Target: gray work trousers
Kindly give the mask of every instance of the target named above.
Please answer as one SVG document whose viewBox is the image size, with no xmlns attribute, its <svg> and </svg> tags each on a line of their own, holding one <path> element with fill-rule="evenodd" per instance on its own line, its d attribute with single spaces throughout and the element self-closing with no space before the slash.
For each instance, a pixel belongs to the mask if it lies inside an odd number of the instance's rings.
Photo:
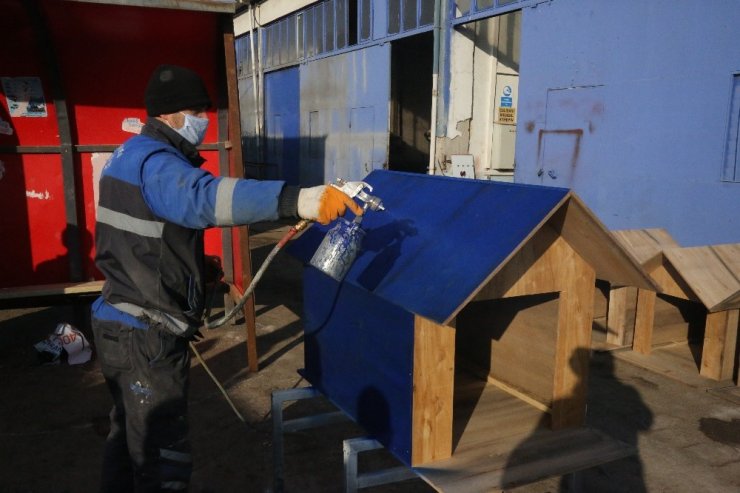
<svg viewBox="0 0 740 493">
<path fill-rule="evenodd" d="M 106 493 L 138 493 L 187 491 L 192 465 L 188 435 L 187 400 L 189 377 L 190 356 L 186 339 L 176 336 L 156 324 L 145 330 L 131 327 L 119 322 L 98 320 L 93 317 L 92 322 L 96 349 L 104 376 L 114 402 L 110 417 L 111 428 L 104 451 L 100 492 Z"/>
</svg>

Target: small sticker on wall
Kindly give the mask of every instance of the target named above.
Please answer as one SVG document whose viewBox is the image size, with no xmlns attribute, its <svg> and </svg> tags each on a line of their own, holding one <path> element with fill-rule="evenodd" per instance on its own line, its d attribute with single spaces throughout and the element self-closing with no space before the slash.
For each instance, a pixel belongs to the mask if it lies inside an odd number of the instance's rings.
<svg viewBox="0 0 740 493">
<path fill-rule="evenodd" d="M 10 123 L 0 119 L 0 134 L 5 135 L 13 135 L 14 131 L 12 125 L 11 127 Z"/>
<path fill-rule="evenodd" d="M 50 200 L 52 197 L 48 190 L 41 191 L 33 190 L 26 190 L 26 197 L 30 199 L 43 200 Z"/>
<path fill-rule="evenodd" d="M 98 199 L 99 195 L 99 182 L 102 171 L 105 166 L 112 155 L 112 153 L 93 153 L 91 157 L 93 180 L 92 179 L 93 187 L 93 195 L 95 207 L 95 210 L 97 210 Z"/>
<path fill-rule="evenodd" d="M 121 127 L 123 131 L 136 134 L 140 134 L 142 129 L 144 125 L 140 119 L 136 117 L 130 117 L 124 119 L 122 123 L 122 127 Z"/>
<path fill-rule="evenodd" d="M 47 110 L 40 78 L 36 77 L 2 77 L 1 79 L 3 88 L 7 101 L 9 112 L 11 117 L 47 117 Z"/>
</svg>

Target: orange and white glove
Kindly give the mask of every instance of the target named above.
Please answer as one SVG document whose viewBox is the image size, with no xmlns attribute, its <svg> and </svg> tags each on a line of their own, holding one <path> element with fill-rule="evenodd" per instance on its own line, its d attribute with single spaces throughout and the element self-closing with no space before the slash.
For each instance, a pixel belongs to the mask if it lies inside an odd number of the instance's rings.
<svg viewBox="0 0 740 493">
<path fill-rule="evenodd" d="M 363 209 L 349 196 L 335 187 L 322 185 L 314 187 L 301 189 L 298 196 L 297 211 L 299 217 L 319 222 L 324 225 L 328 224 L 336 218 L 345 214 L 348 207 L 355 215 L 363 215 Z"/>
</svg>

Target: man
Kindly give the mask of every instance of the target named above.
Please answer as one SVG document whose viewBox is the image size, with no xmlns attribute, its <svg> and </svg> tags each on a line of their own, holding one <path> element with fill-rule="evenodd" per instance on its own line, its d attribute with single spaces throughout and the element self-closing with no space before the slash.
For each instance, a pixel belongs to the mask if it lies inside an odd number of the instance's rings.
<svg viewBox="0 0 740 493">
<path fill-rule="evenodd" d="M 195 147 L 202 142 L 209 122 L 205 110 L 212 104 L 201 78 L 190 69 L 164 64 L 154 71 L 145 90 L 145 103 L 148 119 L 140 135 L 132 137 L 116 150 L 100 176 L 96 231 L 96 264 L 106 279 L 101 297 L 92 306 L 92 325 L 102 370 L 114 401 L 103 460 L 101 492 L 186 491 L 192 468 L 188 439 L 187 401 L 189 362 L 188 341 L 199 329 L 204 308 L 204 272 L 203 229 L 215 226 L 231 226 L 295 216 L 327 223 L 344 213 L 347 207 L 361 215 L 362 209 L 349 197 L 333 187 L 324 186 L 302 189 L 287 187 L 280 181 L 256 181 L 214 176 L 198 168 L 204 161 Z"/>
</svg>

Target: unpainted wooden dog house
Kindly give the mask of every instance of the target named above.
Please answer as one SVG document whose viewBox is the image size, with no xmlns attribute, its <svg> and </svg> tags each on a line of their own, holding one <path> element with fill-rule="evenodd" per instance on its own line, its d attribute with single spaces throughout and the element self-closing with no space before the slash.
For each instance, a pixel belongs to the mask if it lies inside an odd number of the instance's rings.
<svg viewBox="0 0 740 493">
<path fill-rule="evenodd" d="M 614 284 L 609 286 L 608 298 L 607 327 L 606 342 L 611 345 L 620 346 L 631 345 L 633 341 L 637 292 L 637 288 L 633 286 L 622 286 Z M 680 246 L 665 229 L 659 228 L 649 229 L 617 230 L 611 232 L 614 236 L 633 256 L 637 260 L 648 275 L 662 264 L 662 252 L 664 248 L 676 247 Z"/>
<path fill-rule="evenodd" d="M 611 460 L 625 451 L 595 433 L 575 439 L 570 430 L 580 430 L 584 422 L 595 282 L 596 277 L 632 286 L 653 287 L 639 266 L 574 194 L 565 189 L 382 171 L 374 171 L 366 179 L 387 208 L 383 212 L 368 212 L 362 222 L 366 232 L 363 249 L 341 284 L 308 265 L 304 272 L 305 378 L 398 457 L 436 487 L 455 492 L 454 482 L 464 491 L 475 490 L 460 471 L 474 469 L 482 490 L 508 482 L 502 470 L 513 449 L 537 428 L 548 428 L 549 435 L 534 448 L 564 457 L 576 443 L 581 447 L 580 463 L 561 464 L 553 474 L 574 470 L 596 460 Z M 307 263 L 328 228 L 311 228 L 290 247 L 295 255 Z M 491 454 L 500 454 L 497 471 Z M 590 446 L 593 453 L 581 453 Z"/>
<path fill-rule="evenodd" d="M 658 290 L 637 289 L 636 302 L 626 302 L 619 310 L 629 310 L 630 303 L 635 306 L 633 350 L 641 354 L 650 354 L 655 345 L 665 342 L 665 335 L 657 333 L 663 327 L 657 327 L 656 301 L 658 296 L 671 298 L 676 303 L 698 307 L 702 310 L 701 321 L 699 371 L 700 375 L 715 380 L 732 379 L 736 357 L 736 347 L 740 308 L 740 244 L 729 244 L 683 248 L 677 245 L 664 230 L 627 230 L 613 232 L 616 238 L 642 262 L 644 268 L 656 284 Z M 685 331 L 673 336 L 686 340 L 691 335 Z"/>
</svg>

